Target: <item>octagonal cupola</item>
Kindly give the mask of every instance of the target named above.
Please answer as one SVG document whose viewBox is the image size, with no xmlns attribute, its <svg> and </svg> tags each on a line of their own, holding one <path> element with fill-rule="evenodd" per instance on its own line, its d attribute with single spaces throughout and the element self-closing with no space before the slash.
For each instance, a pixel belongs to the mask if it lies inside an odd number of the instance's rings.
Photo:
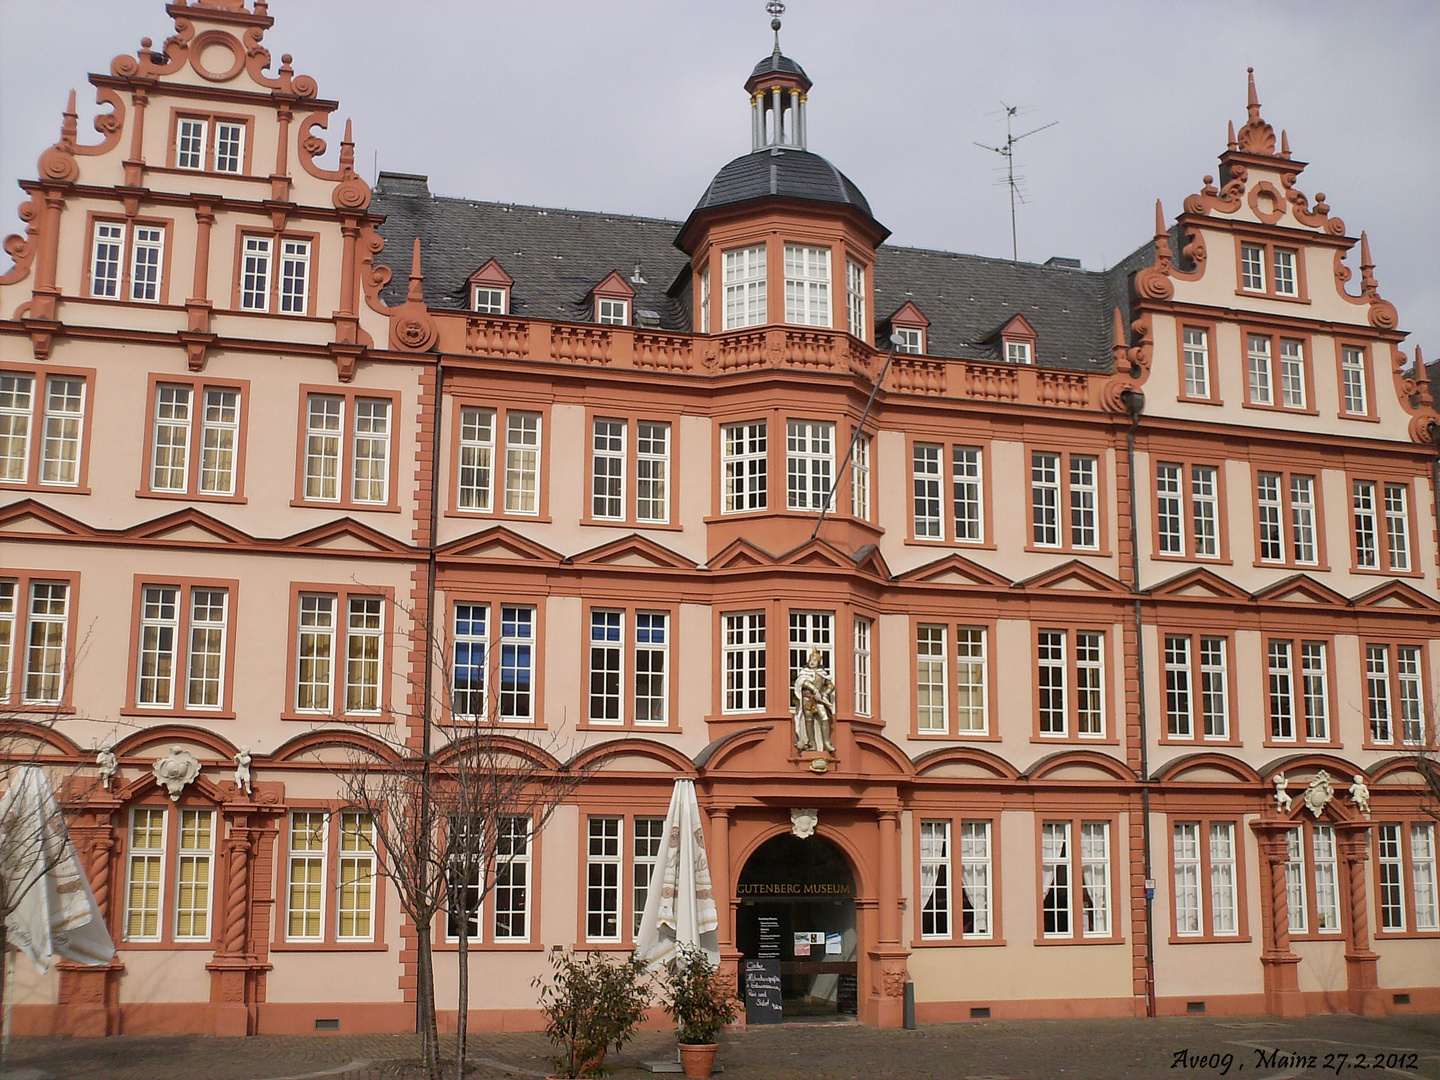
<svg viewBox="0 0 1440 1080">
<path fill-rule="evenodd" d="M 874 340 L 871 270 L 876 248 L 890 233 L 876 221 L 861 190 L 825 158 L 808 151 L 807 95 L 813 84 L 800 65 L 780 51 L 779 32 L 783 4 L 771 2 L 774 50 L 756 65 L 744 85 L 751 104 L 752 150 L 726 164 L 713 178 L 674 241 L 692 259 L 694 330 L 706 333 L 783 323 L 845 331 L 865 342 Z"/>
</svg>

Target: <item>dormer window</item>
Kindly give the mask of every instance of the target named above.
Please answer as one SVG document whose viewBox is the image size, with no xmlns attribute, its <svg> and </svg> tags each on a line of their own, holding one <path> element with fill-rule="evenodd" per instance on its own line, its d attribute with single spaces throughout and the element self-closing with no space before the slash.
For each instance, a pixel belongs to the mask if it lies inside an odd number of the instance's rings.
<svg viewBox="0 0 1440 1080">
<path fill-rule="evenodd" d="M 627 300 L 597 298 L 595 318 L 597 322 L 604 324 L 619 325 L 629 325 L 629 306 Z"/>
<path fill-rule="evenodd" d="M 508 290 L 501 288 L 475 286 L 473 294 L 472 307 L 475 312 L 490 314 L 503 315 L 507 313 L 508 303 Z"/>
<path fill-rule="evenodd" d="M 1005 357 L 1007 362 L 1017 364 L 1032 364 L 1031 344 L 1027 342 L 1006 340 L 1005 345 Z"/>
<path fill-rule="evenodd" d="M 631 325 L 631 308 L 635 295 L 635 290 L 619 272 L 612 272 L 593 287 L 587 297 L 591 305 L 590 309 L 593 320 L 599 324 L 626 326 Z"/>
<path fill-rule="evenodd" d="M 998 337 L 1000 355 L 1004 362 L 1014 364 L 1033 365 L 1035 361 L 1035 350 L 1037 334 L 1033 326 L 1022 315 L 1015 315 L 991 337 L 991 341 Z"/>
<path fill-rule="evenodd" d="M 924 331 L 919 328 L 896 327 L 893 332 L 893 337 L 899 340 L 895 340 L 895 351 L 900 353 L 917 354 L 923 354 L 924 350 L 923 339 Z"/>
</svg>

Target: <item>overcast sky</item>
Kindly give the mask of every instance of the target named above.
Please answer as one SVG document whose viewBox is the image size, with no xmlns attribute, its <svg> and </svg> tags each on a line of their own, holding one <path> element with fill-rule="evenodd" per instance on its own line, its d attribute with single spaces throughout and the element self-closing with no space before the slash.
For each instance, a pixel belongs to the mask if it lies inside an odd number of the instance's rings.
<svg viewBox="0 0 1440 1080">
<path fill-rule="evenodd" d="M 1095 2 L 1037 3 L 791 0 L 781 45 L 810 74 L 809 145 L 856 180 L 895 243 L 1003 257 L 1010 254 L 1009 206 L 996 155 L 973 144 L 1004 141 L 1002 102 L 1021 106 L 1015 133 L 1057 123 L 1018 144 L 1017 159 L 1027 202 L 1019 208 L 1019 255 L 1027 261 L 1070 255 L 1092 270 L 1110 266 L 1150 237 L 1156 197 L 1173 217 L 1224 148 L 1227 121 L 1244 121 L 1245 68 L 1254 65 L 1265 120 L 1288 131 L 1294 158 L 1311 163 L 1297 186 L 1313 199 L 1320 190 L 1353 236 L 1368 230 L 1382 295 L 1397 303 L 1403 328 L 1434 358 L 1440 354 L 1440 9 L 1436 2 Z M 683 219 L 722 164 L 749 150 L 748 102 L 740 86 L 773 43 L 761 1 L 427 0 L 270 0 L 276 24 L 264 41 L 277 62 L 284 51 L 341 107 L 331 144 L 351 116 L 364 173 L 380 169 L 428 174 L 435 194 Z M 161 0 L 0 0 L 0 233 L 18 230 L 16 178 L 34 176 L 37 155 L 56 138 L 67 90 L 81 86 L 82 138 L 96 142 L 84 77 L 150 35 L 158 45 L 174 29 Z"/>
</svg>

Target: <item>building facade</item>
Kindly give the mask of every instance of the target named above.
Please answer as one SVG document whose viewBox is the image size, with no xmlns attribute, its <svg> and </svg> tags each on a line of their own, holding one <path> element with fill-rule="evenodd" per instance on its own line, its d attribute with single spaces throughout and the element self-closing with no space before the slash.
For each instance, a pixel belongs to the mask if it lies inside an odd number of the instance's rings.
<svg viewBox="0 0 1440 1080">
<path fill-rule="evenodd" d="M 424 176 L 357 176 L 348 125 L 331 165 L 323 133 L 337 105 L 262 44 L 272 22 L 262 0 L 172 2 L 176 34 L 90 78 L 106 111 L 82 139 L 72 103 L 26 194 L 0 286 L 0 685 L 14 756 L 38 753 L 85 790 L 71 829 L 119 950 L 112 965 L 17 976 L 16 1024 L 24 1031 L 277 1033 L 410 1030 L 415 1018 L 417 941 L 373 849 L 374 823 L 345 800 L 335 774 L 354 753 L 443 744 L 482 717 L 552 769 L 585 779 L 541 830 L 518 821 L 474 925 L 472 1007 L 481 1027 L 538 1027 L 530 983 L 552 948 L 629 950 L 647 892 L 675 779 L 693 779 L 701 797 L 725 963 L 771 955 L 783 964 L 787 1009 L 898 1026 L 907 982 L 920 1019 L 1440 1010 L 1436 836 L 1413 759 L 1432 736 L 1440 657 L 1436 411 L 1418 348 L 1409 354 L 1362 237 L 1296 186 L 1305 167 L 1261 115 L 1254 85 L 1216 173 L 1123 264 L 1105 273 L 891 246 L 861 191 L 807 145 L 808 76 L 776 46 L 747 79 L 753 147 L 720 170 L 684 223 L 432 196 Z M 448 924 L 433 937 L 442 1018 L 458 977 Z"/>
</svg>

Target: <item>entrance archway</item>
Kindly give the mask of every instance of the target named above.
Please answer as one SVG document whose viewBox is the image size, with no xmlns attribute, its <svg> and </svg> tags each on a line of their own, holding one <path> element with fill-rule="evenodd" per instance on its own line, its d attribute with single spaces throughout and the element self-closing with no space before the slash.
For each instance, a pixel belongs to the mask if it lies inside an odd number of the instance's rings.
<svg viewBox="0 0 1440 1080">
<path fill-rule="evenodd" d="M 859 942 L 856 917 L 854 872 L 840 847 L 817 833 L 803 839 L 787 832 L 762 843 L 748 859 L 737 882 L 738 909 L 735 944 L 745 959 L 777 962 L 781 981 L 784 1020 L 840 1018 L 857 1015 Z"/>
</svg>

